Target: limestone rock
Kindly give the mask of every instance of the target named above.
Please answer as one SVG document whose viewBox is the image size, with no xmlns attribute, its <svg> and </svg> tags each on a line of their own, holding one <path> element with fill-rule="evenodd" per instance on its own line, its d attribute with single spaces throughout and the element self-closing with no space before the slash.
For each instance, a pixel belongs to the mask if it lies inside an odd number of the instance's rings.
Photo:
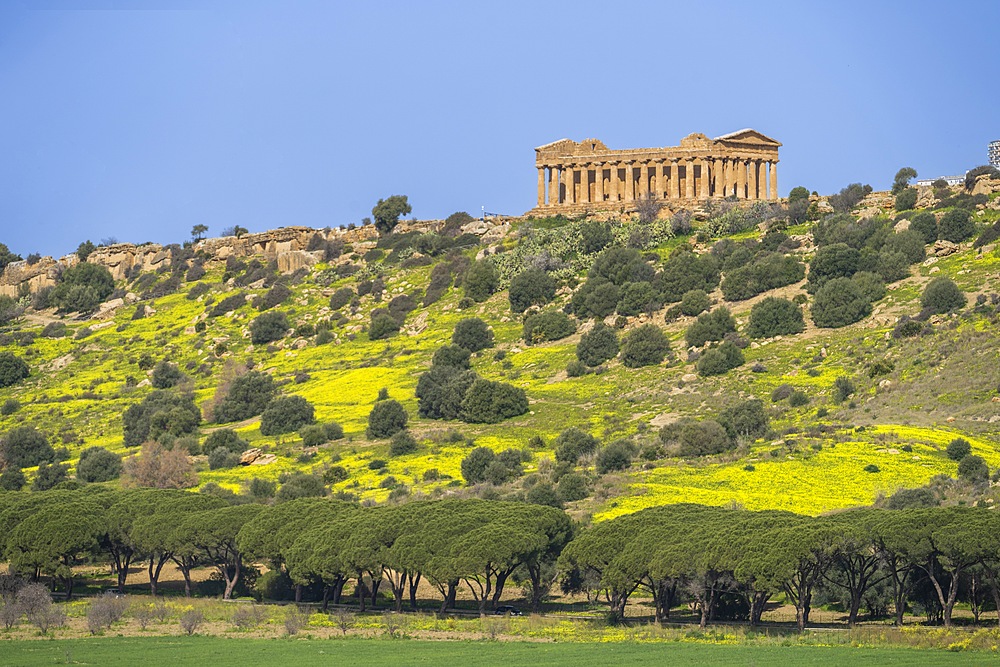
<svg viewBox="0 0 1000 667">
<path fill-rule="evenodd" d="M 932 250 L 932 254 L 937 257 L 943 257 L 951 255 L 959 250 L 959 246 L 956 244 L 946 240 L 940 239 L 935 242 Z"/>
<path fill-rule="evenodd" d="M 696 374 L 689 373 L 682 375 L 682 382 L 689 383 L 697 381 L 698 377 Z"/>
<path fill-rule="evenodd" d="M 123 298 L 116 298 L 101 304 L 93 316 L 94 319 L 105 320 L 112 318 L 117 310 L 126 304 Z"/>
</svg>

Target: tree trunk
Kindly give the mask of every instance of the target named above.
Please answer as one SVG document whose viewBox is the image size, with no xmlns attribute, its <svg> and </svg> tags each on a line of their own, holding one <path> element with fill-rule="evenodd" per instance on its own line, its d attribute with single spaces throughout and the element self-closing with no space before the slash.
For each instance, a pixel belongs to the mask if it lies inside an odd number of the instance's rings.
<svg viewBox="0 0 1000 667">
<path fill-rule="evenodd" d="M 412 611 L 417 611 L 417 593 L 421 577 L 421 573 L 411 573 L 409 576 L 409 594 L 410 606 Z"/>
<path fill-rule="evenodd" d="M 377 580 L 372 575 L 371 580 L 371 604 L 373 609 L 377 609 L 377 600 L 378 590 L 381 583 L 381 579 Z"/>
<path fill-rule="evenodd" d="M 300 583 L 296 583 L 294 590 L 294 602 L 299 605 L 302 601 L 303 585 Z"/>
<path fill-rule="evenodd" d="M 763 612 L 771 594 L 767 592 L 757 591 L 750 596 L 750 627 L 755 627 L 760 624 Z"/>
<path fill-rule="evenodd" d="M 323 594 L 322 601 L 321 611 L 325 613 L 328 611 L 331 589 L 331 585 L 326 585 L 323 590 Z"/>
<path fill-rule="evenodd" d="M 338 575 L 334 582 L 332 600 L 333 604 L 337 605 L 341 604 L 341 599 L 343 588 L 347 581 L 346 577 Z"/>
<path fill-rule="evenodd" d="M 859 594 L 852 590 L 849 610 L 848 627 L 853 628 L 856 626 L 860 605 L 862 601 Z"/>
<path fill-rule="evenodd" d="M 359 612 L 363 614 L 366 610 L 366 586 L 365 588 L 363 573 L 359 572 L 358 577 L 357 591 L 359 602 Z"/>
<path fill-rule="evenodd" d="M 154 598 L 157 594 L 157 578 L 154 574 L 154 557 L 150 555 L 148 566 L 148 575 L 150 586 L 150 593 Z"/>
</svg>

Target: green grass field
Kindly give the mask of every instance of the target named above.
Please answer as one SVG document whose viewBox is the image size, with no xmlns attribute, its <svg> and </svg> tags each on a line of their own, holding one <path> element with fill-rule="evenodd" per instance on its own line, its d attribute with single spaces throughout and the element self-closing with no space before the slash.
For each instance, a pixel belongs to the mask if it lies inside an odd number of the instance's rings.
<svg viewBox="0 0 1000 667">
<path fill-rule="evenodd" d="M 581 667 L 636 663 L 662 665 L 822 665 L 826 666 L 868 664 L 891 665 L 986 665 L 997 660 L 992 654 L 849 647 L 720 645 L 685 643 L 595 643 L 457 642 L 402 640 L 264 640 L 205 637 L 162 638 L 105 638 L 74 640 L 0 642 L 0 665 L 23 667 L 58 664 L 99 665 L 169 664 L 176 667 L 274 664 L 295 666 L 361 664 L 371 667 L 426 664 L 431 665 L 524 665 L 547 666 L 570 665 Z"/>
</svg>

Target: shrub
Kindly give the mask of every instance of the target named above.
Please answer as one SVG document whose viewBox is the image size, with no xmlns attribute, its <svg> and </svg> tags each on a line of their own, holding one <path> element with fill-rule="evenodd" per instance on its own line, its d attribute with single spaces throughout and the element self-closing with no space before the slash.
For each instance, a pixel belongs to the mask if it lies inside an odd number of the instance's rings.
<svg viewBox="0 0 1000 667">
<path fill-rule="evenodd" d="M 864 467 L 864 471 L 870 473 L 879 473 L 880 469 L 877 465 L 873 464 L 869 464 Z"/>
<path fill-rule="evenodd" d="M 944 214 L 938 225 L 938 232 L 939 238 L 955 243 L 959 243 L 965 241 L 973 235 L 975 231 L 975 224 L 971 218 L 970 213 L 964 209 L 953 209 Z"/>
<path fill-rule="evenodd" d="M 804 392 L 799 390 L 794 390 L 789 397 L 789 405 L 792 407 L 800 407 L 809 403 L 808 395 Z"/>
<path fill-rule="evenodd" d="M 152 386 L 157 389 L 169 389 L 181 383 L 185 377 L 176 365 L 162 359 L 154 368 L 151 379 Z"/>
<path fill-rule="evenodd" d="M 560 499 L 565 502 L 571 502 L 584 499 L 589 495 L 589 490 L 586 478 L 582 474 L 571 472 L 560 476 L 557 487 L 557 492 Z"/>
<path fill-rule="evenodd" d="M 452 344 L 469 352 L 473 352 L 492 347 L 494 342 L 494 334 L 491 328 L 482 320 L 478 318 L 466 318 L 459 321 L 455 326 L 452 337 Z"/>
<path fill-rule="evenodd" d="M 477 302 L 485 301 L 495 292 L 499 284 L 499 274 L 494 263 L 491 259 L 486 258 L 472 263 L 466 272 L 463 281 L 465 295 Z"/>
<path fill-rule="evenodd" d="M 455 368 L 461 370 L 468 370 L 470 367 L 470 350 L 458 345 L 445 345 L 437 350 L 432 357 L 432 366 L 445 366 Z"/>
<path fill-rule="evenodd" d="M 338 310 L 349 303 L 356 293 L 349 287 L 344 287 L 337 290 L 330 298 L 329 306 L 331 310 Z"/>
<path fill-rule="evenodd" d="M 89 483 L 110 481 L 119 477 L 122 470 L 122 457 L 102 447 L 89 447 L 81 453 L 77 466 L 76 479 Z"/>
<path fill-rule="evenodd" d="M 944 276 L 933 279 L 926 287 L 921 297 L 921 306 L 926 311 L 937 314 L 951 312 L 963 308 L 966 303 L 966 297 L 953 281 Z"/>
<path fill-rule="evenodd" d="M 798 282 L 805 276 L 805 266 L 795 258 L 777 253 L 768 253 L 759 257 L 749 265 L 741 266 L 728 270 L 721 286 L 724 298 L 732 301 L 748 299 L 766 291 Z"/>
<path fill-rule="evenodd" d="M 594 367 L 617 356 L 619 349 L 619 343 L 617 335 L 614 329 L 598 322 L 589 332 L 582 335 L 576 349 L 576 355 L 578 360 L 587 366 Z"/>
<path fill-rule="evenodd" d="M 662 273 L 658 277 L 663 298 L 668 302 L 679 302 L 689 290 L 699 289 L 709 293 L 719 285 L 720 276 L 718 260 L 710 254 L 698 256 L 687 247 L 679 247 L 673 251 L 664 264 Z"/>
<path fill-rule="evenodd" d="M 326 429 L 321 425 L 310 425 L 304 427 L 299 431 L 299 435 L 302 439 L 302 443 L 304 447 L 315 447 L 323 444 L 329 441 Z"/>
<path fill-rule="evenodd" d="M 652 324 L 645 324 L 627 333 L 623 339 L 620 351 L 622 362 L 626 367 L 633 368 L 661 364 L 670 350 L 669 340 L 660 328 Z"/>
<path fill-rule="evenodd" d="M 605 474 L 611 472 L 625 470 L 629 467 L 636 452 L 635 447 L 632 443 L 626 440 L 617 440 L 610 443 L 599 451 L 596 458 L 596 469 L 599 474 Z"/>
<path fill-rule="evenodd" d="M 898 194 L 897 193 L 895 200 L 895 210 L 900 212 L 912 209 L 915 207 L 917 199 L 917 190 L 914 188 L 907 188 Z"/>
<path fill-rule="evenodd" d="M 835 403 L 841 403 L 855 393 L 856 389 L 854 384 L 847 376 L 840 376 L 835 379 L 833 387 L 833 392 L 832 396 Z"/>
<path fill-rule="evenodd" d="M 613 235 L 610 226 L 599 221 L 589 221 L 583 223 L 580 227 L 583 251 L 588 254 L 592 254 L 602 251 L 613 242 Z"/>
<path fill-rule="evenodd" d="M 582 457 L 592 454 L 597 451 L 599 443 L 596 438 L 576 428 L 572 427 L 563 431 L 554 441 L 555 455 L 556 461 L 574 464 Z"/>
<path fill-rule="evenodd" d="M 8 416 L 17 412 L 21 407 L 21 403 L 17 399 L 9 398 L 0 407 L 0 416 Z"/>
<path fill-rule="evenodd" d="M 144 443 L 139 455 L 130 457 L 123 462 L 123 469 L 126 485 L 133 486 L 157 488 L 187 488 L 197 484 L 197 478 L 186 453 L 179 448 L 167 450 L 156 441 Z"/>
<path fill-rule="evenodd" d="M 568 363 L 566 368 L 567 376 L 572 378 L 585 376 L 589 370 L 587 365 L 578 360 L 574 359 Z"/>
<path fill-rule="evenodd" d="M 741 350 L 731 342 L 725 341 L 720 346 L 711 348 L 702 354 L 696 365 L 699 375 L 704 377 L 724 374 L 730 370 L 743 364 L 745 360 Z"/>
<path fill-rule="evenodd" d="M 149 440 L 158 438 L 163 432 L 177 437 L 195 433 L 201 421 L 201 413 L 192 396 L 187 394 L 178 394 L 168 390 L 155 390 L 138 404 L 130 406 L 123 415 L 124 444 L 129 447 L 135 447 Z"/>
<path fill-rule="evenodd" d="M 571 311 L 579 317 L 588 317 L 603 318 L 614 312 L 621 297 L 621 291 L 618 286 L 604 278 L 592 278 L 587 280 L 573 296 L 571 300 Z"/>
<path fill-rule="evenodd" d="M 981 176 L 987 176 L 992 179 L 996 179 L 1000 178 L 1000 170 L 991 165 L 982 165 L 969 170 L 966 174 L 964 185 L 967 190 L 971 190 L 974 186 L 977 179 Z"/>
<path fill-rule="evenodd" d="M 474 372 L 458 366 L 435 364 L 420 376 L 416 389 L 416 396 L 418 400 L 418 409 L 421 416 L 433 419 L 455 419 L 461 417 L 461 405 L 469 388 L 478 377 Z"/>
<path fill-rule="evenodd" d="M 287 316 L 282 311 L 270 311 L 262 314 L 257 317 L 250 323 L 251 341 L 254 345 L 264 344 L 282 339 L 290 328 Z"/>
<path fill-rule="evenodd" d="M 960 461 L 971 453 L 971 446 L 969 442 L 962 438 L 955 438 L 946 446 L 946 454 L 949 459 L 956 461 Z"/>
<path fill-rule="evenodd" d="M 560 311 L 546 311 L 529 316 L 525 321 L 523 329 L 523 337 L 526 343 L 531 344 L 562 339 L 572 334 L 576 328 L 572 320 L 564 313 Z"/>
<path fill-rule="evenodd" d="M 415 438 L 407 431 L 403 430 L 398 432 L 391 438 L 389 450 L 389 455 L 394 457 L 412 453 L 418 450 L 418 444 Z"/>
<path fill-rule="evenodd" d="M 405 320 L 406 315 L 416 309 L 417 304 L 413 297 L 407 294 L 401 294 L 391 299 L 388 305 L 389 315 L 401 322 Z"/>
<path fill-rule="evenodd" d="M 852 183 L 844 188 L 837 194 L 829 197 L 829 204 L 839 213 L 848 212 L 860 203 L 865 196 L 872 192 L 872 187 L 869 185 L 863 185 L 860 183 Z"/>
<path fill-rule="evenodd" d="M 556 489 L 548 482 L 539 482 L 532 486 L 525 495 L 525 501 L 531 504 L 547 506 L 559 508 L 563 508 L 563 499 Z"/>
<path fill-rule="evenodd" d="M 660 308 L 662 304 L 656 292 L 651 283 L 644 281 L 627 283 L 621 288 L 620 297 L 616 307 L 618 314 L 625 316 L 633 316 L 643 313 L 650 313 Z"/>
<path fill-rule="evenodd" d="M 49 295 L 49 302 L 57 306 L 61 312 L 90 312 L 111 295 L 114 290 L 114 279 L 106 267 L 85 262 L 81 263 L 62 272 L 56 285 Z"/>
<path fill-rule="evenodd" d="M 26 483 L 26 478 L 20 468 L 15 467 L 8 465 L 6 469 L 0 474 L 0 490 L 9 491 L 18 491 L 22 489 Z"/>
<path fill-rule="evenodd" d="M 851 277 L 858 270 L 861 259 L 861 255 L 859 251 L 845 243 L 834 243 L 819 248 L 810 264 L 808 278 L 807 291 L 814 293 L 828 281 L 837 278 Z"/>
<path fill-rule="evenodd" d="M 469 486 L 486 481 L 486 474 L 487 470 L 496 460 L 496 455 L 493 450 L 486 447 L 477 447 L 470 451 L 468 455 L 461 461 L 461 470 L 463 478 Z"/>
<path fill-rule="evenodd" d="M 291 475 L 281 486 L 276 494 L 276 501 L 280 503 L 301 498 L 314 497 L 322 497 L 327 495 L 327 490 L 320 475 L 297 472 Z"/>
<path fill-rule="evenodd" d="M 916 214 L 911 218 L 910 223 L 909 230 L 920 234 L 925 244 L 932 243 L 938 239 L 937 221 L 933 213 L 924 211 Z"/>
<path fill-rule="evenodd" d="M 906 256 L 909 263 L 912 264 L 923 261 L 925 256 L 924 237 L 920 232 L 912 229 L 908 229 L 903 231 L 892 234 L 887 237 L 881 251 L 884 252 L 900 252 Z"/>
<path fill-rule="evenodd" d="M 60 484 L 68 479 L 68 474 L 69 466 L 64 464 L 50 464 L 43 462 L 38 466 L 34 480 L 31 487 L 32 491 L 45 491 L 51 489 Z"/>
<path fill-rule="evenodd" d="M 282 434 L 296 431 L 305 426 L 315 422 L 314 406 L 303 397 L 294 396 L 278 397 L 273 399 L 264 410 L 261 416 L 260 427 L 261 434 L 266 436 Z"/>
<path fill-rule="evenodd" d="M 40 335 L 45 338 L 51 338 L 56 339 L 66 337 L 68 330 L 64 322 L 49 322 L 43 329 Z"/>
<path fill-rule="evenodd" d="M 726 307 L 720 307 L 713 311 L 699 315 L 697 320 L 688 327 L 685 334 L 686 341 L 689 346 L 700 347 L 709 341 L 718 341 L 723 339 L 727 333 L 736 332 L 736 322 Z"/>
<path fill-rule="evenodd" d="M 249 447 L 249 443 L 243 439 L 233 429 L 219 429 L 210 433 L 207 437 L 202 448 L 204 452 L 211 452 L 219 448 L 223 448 L 230 452 L 237 454 L 241 454 Z"/>
<path fill-rule="evenodd" d="M 8 352 L 0 353 L 0 388 L 11 386 L 21 381 L 29 376 L 29 367 L 21 358 Z"/>
<path fill-rule="evenodd" d="M 983 483 L 988 482 L 989 476 L 989 469 L 984 459 L 976 455 L 969 454 L 960 461 L 958 467 L 958 478 L 973 483 Z"/>
<path fill-rule="evenodd" d="M 511 281 L 508 294 L 511 310 L 518 313 L 522 313 L 533 305 L 544 305 L 550 302 L 555 296 L 556 284 L 553 278 L 543 270 L 535 268 L 528 268 L 516 275 Z"/>
<path fill-rule="evenodd" d="M 787 335 L 801 333 L 805 327 L 802 311 L 799 305 L 786 299 L 775 297 L 766 297 L 752 307 L 746 334 L 753 338 L 766 338 L 781 335 Z"/>
<path fill-rule="evenodd" d="M 711 301 L 708 295 L 704 290 L 699 289 L 690 290 L 684 294 L 681 300 L 680 305 L 681 312 L 685 315 L 690 316 L 696 316 L 709 309 Z"/>
<path fill-rule="evenodd" d="M 814 323 L 819 327 L 834 328 L 845 326 L 859 321 L 871 313 L 871 303 L 866 297 L 857 283 L 848 278 L 835 278 L 825 283 L 817 292 L 811 310 Z"/>
<path fill-rule="evenodd" d="M 0 452 L 9 465 L 16 468 L 32 467 L 44 461 L 51 461 L 55 459 L 55 452 L 44 435 L 32 426 L 19 426 L 8 431 L 0 442 Z"/>
<path fill-rule="evenodd" d="M 886 286 L 881 276 L 874 273 L 864 271 L 860 271 L 850 278 L 859 288 L 866 299 L 872 303 L 879 301 L 886 295 Z"/>
<path fill-rule="evenodd" d="M 498 423 L 506 419 L 528 412 L 528 401 L 524 390 L 509 384 L 477 378 L 471 385 L 466 392 L 461 404 L 461 415 L 463 420 L 472 423 Z"/>
<path fill-rule="evenodd" d="M 209 317 L 218 317 L 238 309 L 246 304 L 246 298 L 244 294 L 240 293 L 236 293 L 225 298 L 216 304 L 209 313 Z"/>
<path fill-rule="evenodd" d="M 764 436 L 769 430 L 769 419 L 761 401 L 757 399 L 750 399 L 728 408 L 721 413 L 718 421 L 725 429 L 731 439 L 735 440 L 740 437 L 750 440 Z"/>
<path fill-rule="evenodd" d="M 367 432 L 368 437 L 374 439 L 388 438 L 405 429 L 408 421 L 408 416 L 402 404 L 393 399 L 385 399 L 376 402 L 369 414 Z"/>
<path fill-rule="evenodd" d="M 244 420 L 260 414 L 277 393 L 277 389 L 270 374 L 258 371 L 251 371 L 234 379 L 219 404 L 214 407 L 213 414 L 214 420 L 219 423 L 224 423 Z"/>
<path fill-rule="evenodd" d="M 369 330 L 369 339 L 372 341 L 386 339 L 396 334 L 400 330 L 401 326 L 399 321 L 388 314 L 382 313 L 376 314 L 374 310 Z"/>
<path fill-rule="evenodd" d="M 292 292 L 290 288 L 284 284 L 278 283 L 270 288 L 262 297 L 258 299 L 254 305 L 261 311 L 265 311 L 275 307 L 283 303 L 291 296 Z"/>
<path fill-rule="evenodd" d="M 661 429 L 660 436 L 665 443 L 673 441 L 679 443 L 679 455 L 686 457 L 694 457 L 721 454 L 734 448 L 735 444 L 723 426 L 717 421 L 708 419 L 700 421 L 689 419 L 678 423 L 669 425 Z"/>
<path fill-rule="evenodd" d="M 230 451 L 224 447 L 218 447 L 211 450 L 208 456 L 209 470 L 226 469 L 233 468 L 239 464 L 240 460 L 240 455 Z"/>
</svg>

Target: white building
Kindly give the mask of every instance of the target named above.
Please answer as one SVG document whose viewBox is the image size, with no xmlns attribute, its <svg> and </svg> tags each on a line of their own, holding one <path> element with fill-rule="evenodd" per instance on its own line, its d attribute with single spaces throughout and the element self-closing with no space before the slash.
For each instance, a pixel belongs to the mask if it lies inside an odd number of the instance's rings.
<svg viewBox="0 0 1000 667">
<path fill-rule="evenodd" d="M 988 161 L 991 166 L 1000 169 L 1000 140 L 996 140 L 988 144 Z"/>
</svg>

